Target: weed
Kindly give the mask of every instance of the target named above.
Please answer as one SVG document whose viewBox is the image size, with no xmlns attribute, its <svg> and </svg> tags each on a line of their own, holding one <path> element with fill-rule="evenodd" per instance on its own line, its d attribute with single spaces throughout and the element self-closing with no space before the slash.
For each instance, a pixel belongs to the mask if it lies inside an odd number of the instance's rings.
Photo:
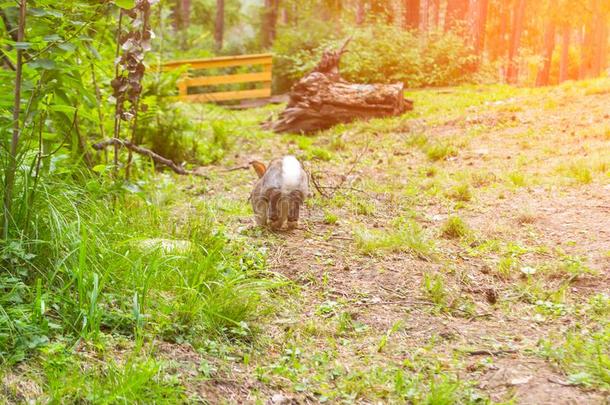
<svg viewBox="0 0 610 405">
<path fill-rule="evenodd" d="M 521 225 L 529 224 L 533 224 L 537 219 L 538 217 L 534 212 L 528 211 L 527 210 L 520 213 L 519 213 L 516 219 L 517 223 Z"/>
<path fill-rule="evenodd" d="M 101 367 L 84 367 L 78 356 L 68 350 L 61 344 L 54 344 L 43 350 L 43 367 L 46 383 L 45 389 L 49 401 L 55 403 L 76 402 L 112 403 L 121 402 L 137 402 L 142 401 L 147 403 L 164 402 L 170 402 L 177 403 L 185 400 L 183 387 L 161 376 L 164 365 L 150 358 L 130 357 L 122 364 L 117 364 L 113 359 L 107 359 Z"/>
<path fill-rule="evenodd" d="M 323 148 L 317 147 L 312 147 L 307 151 L 305 156 L 307 160 L 314 160 L 329 161 L 331 160 L 333 155 L 332 154 L 329 150 Z"/>
<path fill-rule="evenodd" d="M 372 255 L 380 254 L 384 252 L 411 252 L 421 257 L 426 258 L 432 257 L 434 249 L 433 243 L 427 239 L 421 227 L 413 221 L 408 221 L 393 229 L 387 230 L 382 230 L 362 228 L 357 228 L 354 233 L 355 241 L 357 247 L 363 254 Z"/>
<path fill-rule="evenodd" d="M 377 346 L 377 352 L 381 352 L 385 347 L 387 344 L 390 337 L 398 331 L 402 325 L 402 323 L 400 320 L 395 322 L 392 326 L 381 339 Z"/>
<path fill-rule="evenodd" d="M 426 146 L 425 148 L 425 152 L 427 156 L 431 161 L 435 161 L 444 160 L 448 158 L 457 156 L 458 152 L 456 148 L 450 145 L 438 142 L 433 144 Z"/>
<path fill-rule="evenodd" d="M 584 164 L 584 161 L 579 163 L 574 163 L 570 165 L 566 166 L 560 166 L 559 170 L 565 172 L 567 176 L 574 180 L 578 184 L 590 184 L 593 180 L 593 175 L 590 168 Z"/>
<path fill-rule="evenodd" d="M 544 356 L 559 365 L 568 375 L 568 380 L 573 383 L 589 387 L 599 387 L 603 389 L 610 389 L 610 334 L 610 322 L 600 329 L 595 331 L 584 329 L 574 329 L 567 333 L 562 343 L 557 344 L 556 341 L 548 340 L 543 341 L 541 345 L 541 351 Z"/>
<path fill-rule="evenodd" d="M 447 293 L 445 287 L 443 278 L 439 274 L 431 275 L 426 273 L 424 275 L 422 288 L 425 296 L 439 309 L 444 309 L 447 305 Z"/>
<path fill-rule="evenodd" d="M 561 261 L 558 267 L 558 271 L 569 275 L 573 278 L 577 278 L 587 274 L 591 275 L 596 273 L 593 269 L 589 268 L 585 263 L 583 259 L 577 256 L 564 256 Z"/>
<path fill-rule="evenodd" d="M 472 185 L 477 188 L 481 187 L 488 186 L 495 182 L 497 179 L 495 174 L 490 172 L 476 172 L 471 175 L 472 181 Z"/>
<path fill-rule="evenodd" d="M 501 257 L 497 265 L 497 274 L 506 279 L 511 278 L 515 271 L 519 266 L 519 261 L 512 255 L 506 255 L 506 256 Z"/>
<path fill-rule="evenodd" d="M 516 187 L 525 187 L 527 183 L 525 174 L 521 172 L 513 172 L 508 175 L 508 177 L 509 181 Z"/>
<path fill-rule="evenodd" d="M 366 216 L 370 216 L 374 214 L 375 210 L 375 206 L 373 202 L 361 199 L 353 199 L 352 202 L 354 203 L 355 207 L 355 212 L 356 214 Z"/>
<path fill-rule="evenodd" d="M 345 140 L 343 134 L 337 134 L 339 135 L 335 135 L 330 139 L 330 143 L 329 146 L 331 150 L 336 151 L 341 151 L 345 150 L 347 145 Z"/>
<path fill-rule="evenodd" d="M 453 187 L 446 192 L 446 196 L 456 201 L 461 202 L 467 202 L 472 200 L 472 194 L 470 186 L 466 183 L 462 183 Z"/>
<path fill-rule="evenodd" d="M 205 164 L 210 164 L 219 162 L 232 147 L 234 143 L 234 139 L 232 136 L 233 129 L 226 123 L 222 121 L 213 121 L 210 125 L 211 133 L 207 137 L 207 142 L 204 142 L 200 152 L 202 162 Z"/>
<path fill-rule="evenodd" d="M 329 211 L 325 211 L 324 216 L 324 223 L 328 225 L 333 225 L 337 223 L 338 221 L 338 216 L 335 214 Z"/>
<path fill-rule="evenodd" d="M 441 229 L 442 235 L 448 238 L 461 238 L 470 234 L 470 230 L 466 223 L 458 216 L 451 216 L 446 220 Z"/>
<path fill-rule="evenodd" d="M 415 147 L 424 148 L 424 146 L 428 143 L 428 139 L 426 135 L 423 133 L 417 133 L 408 137 L 406 141 L 406 145 L 410 147 Z"/>
</svg>

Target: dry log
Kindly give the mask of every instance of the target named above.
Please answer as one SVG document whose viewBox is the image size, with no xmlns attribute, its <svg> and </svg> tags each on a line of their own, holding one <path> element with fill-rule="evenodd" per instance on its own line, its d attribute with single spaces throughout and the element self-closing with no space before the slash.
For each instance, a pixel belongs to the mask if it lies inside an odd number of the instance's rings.
<svg viewBox="0 0 610 405">
<path fill-rule="evenodd" d="M 136 153 L 147 156 L 157 163 L 167 166 L 176 173 L 182 175 L 200 175 L 198 172 L 188 171 L 171 160 L 164 157 L 146 148 L 136 145 L 129 141 L 119 139 L 111 138 L 92 145 L 95 150 L 102 150 L 109 146 L 117 144 L 125 147 Z"/>
<path fill-rule="evenodd" d="M 339 68 L 340 57 L 345 51 L 349 39 L 339 51 L 325 51 L 318 66 L 310 73 L 301 79 L 291 89 L 287 106 L 275 122 L 269 121 L 263 123 L 263 127 L 278 133 L 284 132 L 303 133 L 308 134 L 329 128 L 340 123 L 347 123 L 360 119 L 367 119 L 401 115 L 408 110 L 413 109 L 413 101 L 403 99 L 403 83 L 389 84 L 360 84 L 347 82 L 341 79 Z"/>
</svg>

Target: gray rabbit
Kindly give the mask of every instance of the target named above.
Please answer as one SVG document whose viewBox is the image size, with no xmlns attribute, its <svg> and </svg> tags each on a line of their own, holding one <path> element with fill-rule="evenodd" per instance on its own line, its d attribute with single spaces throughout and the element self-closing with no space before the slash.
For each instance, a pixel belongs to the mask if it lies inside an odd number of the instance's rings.
<svg viewBox="0 0 610 405">
<path fill-rule="evenodd" d="M 259 226 L 268 226 L 273 230 L 280 230 L 286 222 L 287 229 L 294 229 L 298 224 L 300 208 L 309 192 L 308 177 L 299 160 L 295 156 L 287 155 L 282 158 L 278 158 L 271 161 L 268 167 L 258 161 L 250 162 L 259 178 L 250 196 L 251 201 L 256 221 Z"/>
</svg>

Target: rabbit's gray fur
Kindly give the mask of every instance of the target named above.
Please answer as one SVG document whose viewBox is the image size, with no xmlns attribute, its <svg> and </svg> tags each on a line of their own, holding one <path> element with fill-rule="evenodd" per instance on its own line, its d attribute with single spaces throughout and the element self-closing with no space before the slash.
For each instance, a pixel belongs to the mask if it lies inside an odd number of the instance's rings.
<svg viewBox="0 0 610 405">
<path fill-rule="evenodd" d="M 298 224 L 300 208 L 309 192 L 308 177 L 301 164 L 292 156 L 285 157 L 272 160 L 264 173 L 257 182 L 250 197 L 257 224 L 261 226 L 268 226 L 273 230 L 280 230 L 285 223 L 289 229 L 295 228 Z"/>
</svg>

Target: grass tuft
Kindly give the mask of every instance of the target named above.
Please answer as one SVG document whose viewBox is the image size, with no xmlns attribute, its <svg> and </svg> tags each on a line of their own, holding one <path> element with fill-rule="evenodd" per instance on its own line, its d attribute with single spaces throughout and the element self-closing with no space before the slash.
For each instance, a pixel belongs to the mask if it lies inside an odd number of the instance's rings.
<svg viewBox="0 0 610 405">
<path fill-rule="evenodd" d="M 376 255 L 385 252 L 392 252 L 396 253 L 403 252 L 408 252 L 413 253 L 420 257 L 428 259 L 432 257 L 434 250 L 434 245 L 425 235 L 421 227 L 413 221 L 408 221 L 395 228 L 387 230 L 370 229 L 362 227 L 356 229 L 354 233 L 356 245 L 360 252 L 367 255 Z"/>
<path fill-rule="evenodd" d="M 453 187 L 446 192 L 446 196 L 456 201 L 463 202 L 468 202 L 472 200 L 472 192 L 470 187 L 468 183 L 463 183 Z"/>
<path fill-rule="evenodd" d="M 444 160 L 450 157 L 454 157 L 458 155 L 457 149 L 453 146 L 438 142 L 433 144 L 428 145 L 425 149 L 426 156 L 432 161 L 437 161 Z"/>
<path fill-rule="evenodd" d="M 446 220 L 441 229 L 441 232 L 444 237 L 455 239 L 464 237 L 470 234 L 470 230 L 467 224 L 458 216 L 451 216 Z"/>
</svg>

